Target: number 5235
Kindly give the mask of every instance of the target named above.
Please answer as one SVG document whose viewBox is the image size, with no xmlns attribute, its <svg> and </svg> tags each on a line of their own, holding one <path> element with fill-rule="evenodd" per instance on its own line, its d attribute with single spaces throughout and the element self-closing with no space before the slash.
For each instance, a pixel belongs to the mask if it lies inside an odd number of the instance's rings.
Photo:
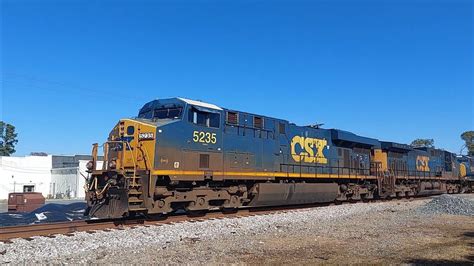
<svg viewBox="0 0 474 266">
<path fill-rule="evenodd" d="M 216 137 L 216 133 L 205 132 L 199 131 L 193 131 L 193 141 L 195 142 L 206 143 L 210 143 L 215 144 L 217 140 Z"/>
</svg>

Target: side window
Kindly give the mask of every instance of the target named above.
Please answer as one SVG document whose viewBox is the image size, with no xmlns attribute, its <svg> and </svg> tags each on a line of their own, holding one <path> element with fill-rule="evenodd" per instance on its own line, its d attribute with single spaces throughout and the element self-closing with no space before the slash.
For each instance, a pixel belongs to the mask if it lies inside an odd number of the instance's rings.
<svg viewBox="0 0 474 266">
<path fill-rule="evenodd" d="M 282 134 L 286 134 L 285 128 L 285 124 L 281 122 L 279 122 L 279 133 Z"/>
<path fill-rule="evenodd" d="M 218 113 L 213 113 L 209 112 L 201 111 L 193 107 L 189 109 L 188 117 L 188 121 L 197 125 L 216 128 L 219 128 L 220 120 L 220 114 Z"/>
<path fill-rule="evenodd" d="M 253 126 L 256 128 L 258 128 L 262 129 L 263 127 L 263 119 L 262 117 L 254 116 L 253 122 Z"/>
<path fill-rule="evenodd" d="M 23 192 L 34 192 L 34 190 L 35 186 L 33 185 L 24 185 L 23 188 Z"/>
<path fill-rule="evenodd" d="M 227 114 L 227 123 L 237 125 L 238 123 L 238 113 L 234 112 L 232 112 L 228 111 Z"/>
</svg>

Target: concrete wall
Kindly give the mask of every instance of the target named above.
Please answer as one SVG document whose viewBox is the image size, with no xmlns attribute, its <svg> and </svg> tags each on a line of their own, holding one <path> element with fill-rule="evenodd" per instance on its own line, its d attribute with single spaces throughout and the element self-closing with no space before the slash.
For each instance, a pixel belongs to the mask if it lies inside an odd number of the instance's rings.
<svg viewBox="0 0 474 266">
<path fill-rule="evenodd" d="M 85 177 L 88 177 L 88 173 L 86 171 L 86 165 L 89 160 L 79 160 L 77 167 L 53 168 L 51 171 L 52 175 L 51 184 L 51 193 L 53 197 L 58 198 L 85 198 L 84 184 L 85 186 Z M 97 169 L 102 169 L 102 162 L 98 161 L 97 164 Z"/>
<path fill-rule="evenodd" d="M 6 157 L 2 156 L 0 159 L 0 199 L 7 199 L 9 192 L 23 192 L 23 189 L 28 186 L 34 186 L 34 191 L 41 192 L 45 197 L 49 194 L 50 190 L 52 156 L 37 156 L 15 157 Z"/>
<path fill-rule="evenodd" d="M 60 168 L 51 170 L 52 175 L 51 184 L 51 193 L 52 197 L 57 198 L 74 198 L 78 197 L 79 192 L 78 183 L 78 167 L 70 167 L 68 168 Z"/>
</svg>

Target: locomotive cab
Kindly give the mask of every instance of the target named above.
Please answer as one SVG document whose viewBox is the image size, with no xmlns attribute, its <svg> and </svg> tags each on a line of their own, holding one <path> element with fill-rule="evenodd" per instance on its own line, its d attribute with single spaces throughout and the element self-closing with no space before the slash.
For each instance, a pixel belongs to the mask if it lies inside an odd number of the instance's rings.
<svg viewBox="0 0 474 266">
<path fill-rule="evenodd" d="M 98 144 L 93 145 L 93 160 L 88 164 L 89 174 L 86 190 L 86 198 L 89 207 L 87 213 L 90 217 L 107 218 L 119 218 L 135 213 L 145 213 L 154 208 L 156 195 L 163 196 L 163 192 L 156 188 L 156 184 L 162 183 L 162 179 L 181 171 L 184 167 L 191 168 L 190 164 L 196 162 L 193 158 L 194 153 L 183 153 L 193 155 L 181 159 L 181 153 L 186 145 L 195 150 L 203 144 L 206 151 L 215 151 L 207 158 L 211 168 L 222 164 L 221 141 L 219 128 L 221 128 L 220 111 L 217 106 L 209 105 L 196 101 L 178 98 L 155 100 L 145 104 L 140 110 L 136 118 L 126 119 L 121 119 L 110 132 L 107 140 L 103 145 L 104 162 L 102 169 L 96 169 L 98 149 Z M 207 130 L 195 130 L 203 128 Z"/>
<path fill-rule="evenodd" d="M 89 207 L 87 213 L 90 217 L 107 218 L 119 218 L 127 215 L 131 212 L 144 211 L 147 191 L 149 175 L 154 168 L 157 140 L 163 126 L 180 121 L 182 118 L 185 105 L 177 101 L 167 100 L 156 100 L 146 104 L 141 108 L 137 117 L 129 119 L 121 119 L 111 131 L 106 142 L 102 145 L 104 161 L 102 169 L 96 169 L 99 144 L 93 144 L 93 159 L 88 165 L 89 175 L 86 186 L 86 199 Z"/>
</svg>

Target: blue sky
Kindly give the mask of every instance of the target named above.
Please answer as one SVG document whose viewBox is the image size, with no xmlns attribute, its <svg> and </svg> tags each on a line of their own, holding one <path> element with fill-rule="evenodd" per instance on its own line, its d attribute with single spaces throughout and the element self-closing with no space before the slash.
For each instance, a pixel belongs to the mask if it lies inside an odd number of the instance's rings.
<svg viewBox="0 0 474 266">
<path fill-rule="evenodd" d="M 221 106 L 286 119 L 301 125 L 324 122 L 326 128 L 340 128 L 366 136 L 406 143 L 416 138 L 434 138 L 435 145 L 458 153 L 463 143 L 459 137 L 463 131 L 474 129 L 473 46 L 473 1 L 461 1 L 234 1 L 33 1 L 1 0 L 1 119 L 15 125 L 19 136 L 16 155 L 26 155 L 33 151 L 42 151 L 54 154 L 89 154 L 92 142 L 103 142 L 118 119 L 135 116 L 142 105 L 148 100 L 178 96 L 211 102 Z"/>
</svg>

